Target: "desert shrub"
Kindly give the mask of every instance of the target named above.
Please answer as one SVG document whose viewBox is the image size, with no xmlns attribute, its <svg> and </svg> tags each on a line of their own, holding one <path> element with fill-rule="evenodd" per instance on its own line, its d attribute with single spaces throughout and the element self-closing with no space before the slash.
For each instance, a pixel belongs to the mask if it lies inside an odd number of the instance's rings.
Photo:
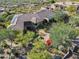
<svg viewBox="0 0 79 59">
<path fill-rule="evenodd" d="M 56 23 L 58 24 L 53 24 L 53 27 L 51 27 L 50 32 L 50 36 L 54 42 L 53 45 L 56 49 L 58 46 L 59 45 L 63 45 L 63 43 L 66 47 L 69 43 L 70 46 L 69 41 L 70 43 L 71 39 L 69 39 L 69 36 L 70 32 L 74 30 L 75 29 L 70 26 L 70 25 L 62 23 Z M 73 35 L 75 35 L 74 33 Z M 55 26 L 54 27 L 54 25 L 55 25 Z"/>
<path fill-rule="evenodd" d="M 28 53 L 28 57 L 31 59 L 52 59 L 52 57 L 47 50 L 43 50 L 45 51 L 41 50 L 41 51 L 36 49 L 32 49 L 30 53 Z"/>
<path fill-rule="evenodd" d="M 79 29 L 75 29 L 69 33 L 69 38 L 71 39 L 75 39 L 78 35 L 79 37 Z"/>
<path fill-rule="evenodd" d="M 53 17 L 52 17 L 55 21 L 59 22 L 64 21 L 62 22 L 68 23 L 69 19 L 69 17 L 65 12 L 61 10 L 57 10 L 56 12 L 55 10 Z"/>
<path fill-rule="evenodd" d="M 55 3 L 55 0 L 49 0 L 49 3 Z"/>
<path fill-rule="evenodd" d="M 33 47 L 40 50 L 44 50 L 45 49 L 45 45 L 43 41 L 43 39 L 39 38 L 40 39 L 35 38 L 38 40 L 35 40 L 33 44 L 35 46 Z"/>
<path fill-rule="evenodd" d="M 33 38 L 35 35 L 35 33 L 34 32 L 26 31 L 28 32 L 24 35 L 21 33 L 18 34 L 16 40 L 17 43 L 20 43 L 24 45 L 28 44 Z"/>
<path fill-rule="evenodd" d="M 11 21 L 14 15 L 13 13 L 12 15 L 8 15 L 6 19 L 7 21 Z"/>
<path fill-rule="evenodd" d="M 5 21 L 7 20 L 5 20 L 7 16 L 5 15 L 7 14 L 0 14 L 0 24 L 3 23 L 7 22 Z"/>
<path fill-rule="evenodd" d="M 72 26 L 77 25 L 79 24 L 79 15 L 75 15 L 70 17 L 70 21 L 69 22 Z"/>
<path fill-rule="evenodd" d="M 0 48 L 0 54 L 4 54 L 4 49 L 2 48 Z"/>
<path fill-rule="evenodd" d="M 8 13 L 6 12 L 5 12 L 0 15 L 3 19 L 7 19 L 6 18 L 8 15 Z"/>
<path fill-rule="evenodd" d="M 0 40 L 9 39 L 10 39 L 11 36 L 12 38 L 16 36 L 15 35 L 13 31 L 11 30 L 4 29 L 0 31 Z"/>
<path fill-rule="evenodd" d="M 0 22 L 5 22 L 5 21 L 1 16 L 0 18 Z"/>
<path fill-rule="evenodd" d="M 5 22 L 6 26 L 9 26 L 12 19 L 14 15 L 14 14 L 10 15 L 7 16 L 5 21 L 7 22 Z"/>
<path fill-rule="evenodd" d="M 72 5 L 67 7 L 66 6 L 66 10 L 70 12 L 75 12 L 76 11 L 76 7 Z"/>
<path fill-rule="evenodd" d="M 0 39 L 2 40 L 8 37 L 8 33 L 7 30 L 4 29 L 0 31 Z"/>
<path fill-rule="evenodd" d="M 9 45 L 6 44 L 5 40 L 8 40 L 13 41 L 15 38 L 16 37 L 13 31 L 12 30 L 2 29 L 4 30 L 0 30 L 0 48 L 3 47 L 1 48 L 5 47 L 3 48 L 9 48 Z"/>
</svg>

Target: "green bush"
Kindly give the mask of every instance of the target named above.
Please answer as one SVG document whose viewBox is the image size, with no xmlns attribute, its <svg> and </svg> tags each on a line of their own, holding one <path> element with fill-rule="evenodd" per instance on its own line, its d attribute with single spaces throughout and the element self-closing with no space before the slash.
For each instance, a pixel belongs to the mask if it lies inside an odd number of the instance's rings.
<svg viewBox="0 0 79 59">
<path fill-rule="evenodd" d="M 12 15 L 8 15 L 6 19 L 7 21 L 11 21 L 14 15 L 13 13 Z"/>
<path fill-rule="evenodd" d="M 2 29 L 4 30 L 0 30 L 0 40 L 3 41 L 6 39 L 14 39 L 16 37 L 14 32 L 12 30 Z"/>
<path fill-rule="evenodd" d="M 34 44 L 33 42 L 34 48 L 41 50 L 44 50 L 46 48 L 44 43 L 43 40 L 44 39 L 39 38 L 38 40 L 34 40 Z M 37 38 L 36 37 L 36 39 L 37 39 Z"/>
<path fill-rule="evenodd" d="M 58 46 L 59 45 L 64 45 L 62 44 L 66 45 L 70 43 L 68 42 L 72 41 L 69 39 L 69 36 L 70 32 L 74 30 L 75 29 L 70 26 L 70 25 L 62 23 L 56 23 L 58 24 L 53 24 L 53 25 L 50 30 L 50 37 L 51 37 L 53 41 L 53 45 L 56 49 Z M 54 27 L 54 25 L 55 25 L 55 26 Z M 74 35 L 75 35 L 75 34 L 74 33 Z"/>
<path fill-rule="evenodd" d="M 49 0 L 49 3 L 55 3 L 55 0 Z"/>
<path fill-rule="evenodd" d="M 2 18 L 3 19 L 7 19 L 5 18 L 9 15 L 7 14 L 9 13 L 5 12 L 0 15 Z"/>
<path fill-rule="evenodd" d="M 76 7 L 71 5 L 71 6 L 66 7 L 66 10 L 70 12 L 75 12 L 76 11 Z"/>
<path fill-rule="evenodd" d="M 75 29 L 69 33 L 69 38 L 72 39 L 77 38 L 75 37 L 79 36 L 79 30 L 77 29 Z"/>
<path fill-rule="evenodd" d="M 26 31 L 28 32 L 24 35 L 21 33 L 17 34 L 17 37 L 16 42 L 19 43 L 24 44 L 25 45 L 29 43 L 29 41 L 31 41 L 35 35 L 35 33 L 34 32 Z"/>
<path fill-rule="evenodd" d="M 0 18 L 0 22 L 5 22 L 5 21 L 1 16 Z"/>
<path fill-rule="evenodd" d="M 32 49 L 30 53 L 29 52 L 27 56 L 31 59 L 52 59 L 52 57 L 49 53 L 49 52 L 45 50 L 46 51 L 41 51 L 43 50 L 39 51 L 41 50 Z"/>
<path fill-rule="evenodd" d="M 69 23 L 73 26 L 79 24 L 79 15 L 73 15 L 75 16 L 71 16 L 70 19 Z"/>
<path fill-rule="evenodd" d="M 62 22 L 62 21 L 66 23 L 68 23 L 69 19 L 69 15 L 68 17 L 67 13 L 65 13 L 65 12 L 61 10 L 56 10 L 58 11 L 55 11 L 52 18 L 56 21 L 58 22 Z"/>
<path fill-rule="evenodd" d="M 6 29 L 4 29 L 0 31 L 0 39 L 2 40 L 8 38 L 8 33 Z"/>
</svg>

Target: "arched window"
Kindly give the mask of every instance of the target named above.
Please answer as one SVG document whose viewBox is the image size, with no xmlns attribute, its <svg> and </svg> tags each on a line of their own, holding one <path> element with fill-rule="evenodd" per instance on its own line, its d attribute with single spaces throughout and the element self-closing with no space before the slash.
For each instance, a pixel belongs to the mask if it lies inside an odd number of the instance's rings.
<svg viewBox="0 0 79 59">
<path fill-rule="evenodd" d="M 48 23 L 49 21 L 48 17 L 47 19 L 46 17 L 43 21 L 43 23 Z"/>
</svg>

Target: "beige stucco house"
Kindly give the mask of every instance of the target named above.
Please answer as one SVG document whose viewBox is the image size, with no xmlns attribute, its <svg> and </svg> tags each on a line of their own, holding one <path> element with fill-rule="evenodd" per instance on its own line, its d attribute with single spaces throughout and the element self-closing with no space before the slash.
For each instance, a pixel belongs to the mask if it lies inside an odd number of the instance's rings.
<svg viewBox="0 0 79 59">
<path fill-rule="evenodd" d="M 34 27 L 34 23 L 35 24 L 39 23 L 45 20 L 48 21 L 52 18 L 53 14 L 54 13 L 50 10 L 48 9 L 45 9 L 41 10 L 35 13 L 22 14 L 18 14 L 14 16 L 12 20 L 10 25 L 7 27 L 12 29 L 15 30 L 23 31 L 24 27 L 24 23 L 26 23 L 26 27 Z"/>
</svg>

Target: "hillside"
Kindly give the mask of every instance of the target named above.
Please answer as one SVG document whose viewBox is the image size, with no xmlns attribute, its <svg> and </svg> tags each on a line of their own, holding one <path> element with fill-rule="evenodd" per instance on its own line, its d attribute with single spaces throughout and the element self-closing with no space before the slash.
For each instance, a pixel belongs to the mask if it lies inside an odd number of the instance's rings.
<svg viewBox="0 0 79 59">
<path fill-rule="evenodd" d="M 51 0 L 0 0 L 0 59 L 69 59 L 66 56 L 67 54 L 69 57 L 71 59 L 79 59 L 79 27 L 79 3 L 75 2 L 74 4 L 73 2 L 69 3 L 70 0 L 54 0 L 56 1 Z M 68 55 L 69 52 L 70 53 L 71 56 Z M 41 2 L 45 2 L 46 3 L 41 3 Z M 35 3 L 36 4 L 31 4 L 31 3 Z M 49 3 L 47 2 L 45 1 L 49 1 Z M 79 1 L 77 0 L 76 0 L 74 1 Z M 71 0 L 73 1 L 75 0 Z M 38 2 L 40 1 L 40 3 Z M 66 2 L 67 1 L 69 2 Z M 64 2 L 66 3 L 63 3 Z M 16 4 L 17 3 L 19 4 Z M 22 3 L 24 4 L 21 4 Z M 27 4 L 28 3 L 30 4 Z"/>
</svg>

